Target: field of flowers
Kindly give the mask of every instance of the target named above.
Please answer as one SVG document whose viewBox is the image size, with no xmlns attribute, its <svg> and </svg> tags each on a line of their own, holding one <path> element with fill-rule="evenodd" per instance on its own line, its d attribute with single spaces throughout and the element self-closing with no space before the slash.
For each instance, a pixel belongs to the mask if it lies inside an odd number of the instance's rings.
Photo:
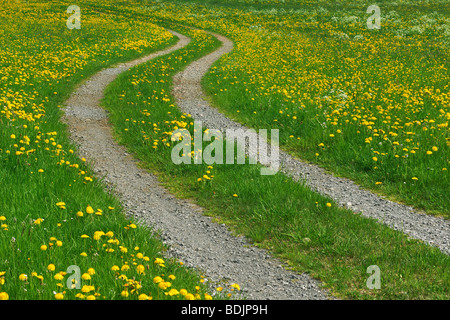
<svg viewBox="0 0 450 320">
<path fill-rule="evenodd" d="M 324 1 L 223 1 L 223 6 L 187 4 L 180 6 L 167 1 L 162 3 L 148 2 L 140 8 L 161 19 L 180 22 L 224 34 L 235 42 L 236 46 L 232 53 L 217 63 L 204 80 L 204 86 L 219 109 L 231 117 L 255 128 L 279 128 L 281 143 L 284 148 L 303 159 L 318 163 L 337 174 L 351 178 L 360 184 L 395 200 L 405 202 L 429 213 L 448 217 L 450 208 L 448 194 L 450 183 L 449 173 L 450 139 L 448 122 L 450 118 L 449 83 L 450 24 L 448 3 L 438 1 L 390 3 L 381 3 L 381 29 L 368 29 L 366 22 L 371 15 L 365 12 L 370 2 L 364 1 L 339 2 L 328 4 Z"/>
<path fill-rule="evenodd" d="M 375 222 L 338 207 L 334 202 L 279 174 L 272 176 L 261 176 L 258 165 L 175 165 L 171 159 L 171 152 L 177 141 L 172 141 L 171 134 L 175 129 L 186 128 L 194 135 L 194 119 L 179 111 L 170 93 L 172 76 L 191 62 L 217 46 L 212 37 L 202 32 L 189 30 L 174 24 L 157 22 L 187 35 L 193 39 L 188 47 L 135 68 L 122 75 L 108 88 L 103 104 L 108 109 L 117 138 L 153 172 L 157 174 L 166 187 L 177 196 L 192 198 L 219 221 L 228 223 L 237 234 L 243 234 L 260 246 L 266 248 L 286 261 L 295 270 L 308 273 L 320 279 L 326 288 L 330 288 L 334 295 L 344 298 L 363 299 L 441 299 L 446 297 L 449 260 L 445 254 Z M 366 265 L 377 264 L 383 271 L 383 290 L 371 291 L 366 288 Z M 144 12 L 133 7 L 115 8 L 94 4 L 96 8 L 131 16 L 161 14 L 161 9 Z"/>
<path fill-rule="evenodd" d="M 229 116 L 255 128 L 279 128 L 282 146 L 299 157 L 321 164 L 364 185 L 433 213 L 448 216 L 449 108 L 449 22 L 446 2 L 387 4 L 382 9 L 382 29 L 369 31 L 365 26 L 367 1 L 355 1 L 345 4 L 308 0 L 238 0 L 210 1 L 210 6 L 172 1 L 81 1 L 82 29 L 70 31 L 66 25 L 68 3 L 57 1 L 35 1 L 21 2 L 0 0 L 0 187 L 0 299 L 227 299 L 234 288 L 209 293 L 203 278 L 176 261 L 163 261 L 164 247 L 150 230 L 125 217 L 118 199 L 107 193 L 84 159 L 80 159 L 60 119 L 60 107 L 79 82 L 104 67 L 166 47 L 177 40 L 162 27 L 169 27 L 193 38 L 189 47 L 130 70 L 109 87 L 103 104 L 110 112 L 117 138 L 148 166 L 175 195 L 193 198 L 219 220 L 287 262 L 295 270 L 315 276 L 338 297 L 360 299 L 448 299 L 450 262 L 447 254 L 338 206 L 334 202 L 281 175 L 261 176 L 256 165 L 175 166 L 171 161 L 171 131 L 184 127 L 193 131 L 193 119 L 177 110 L 170 93 L 172 76 L 193 60 L 218 47 L 218 42 L 204 32 L 188 30 L 168 22 L 175 22 L 220 32 L 235 41 L 235 50 L 215 65 L 203 83 L 218 108 Z M 377 264 L 383 271 L 383 290 L 366 290 L 366 266 Z M 80 289 L 69 289 L 67 282 L 78 267 L 81 273 Z"/>
<path fill-rule="evenodd" d="M 131 21 L 83 8 L 82 29 L 70 31 L 66 25 L 68 4 L 59 1 L 22 3 L 14 1 L 1 1 L 0 18 L 0 191 L 0 300 L 47 299 L 211 299 L 201 277 L 185 268 L 182 262 L 163 260 L 162 252 L 165 248 L 149 229 L 125 218 L 119 201 L 105 191 L 103 184 L 96 180 L 88 164 L 76 155 L 76 147 L 69 142 L 65 126 L 60 121 L 62 103 L 77 83 L 101 68 L 120 61 L 125 61 L 174 43 L 174 37 L 162 28 L 144 21 Z M 228 291 L 224 289 L 220 294 L 225 298 Z"/>
</svg>

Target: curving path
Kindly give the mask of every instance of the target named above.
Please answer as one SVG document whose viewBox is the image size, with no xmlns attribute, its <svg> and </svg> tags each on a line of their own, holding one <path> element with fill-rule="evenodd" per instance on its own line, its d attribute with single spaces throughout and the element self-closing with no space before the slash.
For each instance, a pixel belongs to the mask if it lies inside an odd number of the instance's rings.
<svg viewBox="0 0 450 320">
<path fill-rule="evenodd" d="M 203 271 L 210 283 L 221 282 L 238 283 L 241 287 L 243 296 L 249 299 L 327 299 L 327 293 L 319 289 L 320 283 L 306 274 L 299 274 L 286 270 L 279 261 L 269 256 L 266 251 L 252 246 L 242 237 L 234 237 L 223 224 L 212 223 L 211 218 L 202 215 L 201 209 L 187 201 L 177 199 L 159 185 L 156 177 L 144 170 L 139 168 L 136 160 L 131 157 L 123 146 L 119 146 L 112 136 L 106 112 L 99 106 L 106 86 L 114 80 L 117 75 L 138 64 L 179 49 L 187 45 L 190 39 L 176 32 L 170 31 L 181 40 L 175 45 L 137 60 L 106 69 L 94 75 L 78 88 L 66 102 L 64 120 L 68 125 L 72 140 L 78 144 L 79 155 L 85 157 L 99 176 L 112 187 L 121 199 L 129 214 L 134 216 L 141 222 L 160 230 L 164 242 L 170 246 L 169 255 L 184 261 L 186 265 L 196 267 Z M 213 53 L 217 59 L 223 48 Z M 201 73 L 208 69 L 202 66 Z M 197 77 L 191 79 L 196 82 Z"/>
<path fill-rule="evenodd" d="M 437 247 L 446 254 L 450 254 L 450 220 L 418 213 L 411 207 L 386 200 L 371 192 L 362 189 L 351 180 L 335 177 L 318 166 L 305 163 L 280 150 L 276 145 L 271 150 L 268 144 L 260 139 L 259 143 L 264 145 L 267 150 L 279 153 L 281 171 L 297 181 L 303 181 L 312 189 L 335 200 L 339 205 L 346 207 L 367 217 L 375 219 L 392 228 L 403 232 L 414 238 L 419 239 L 429 244 Z M 218 129 L 225 135 L 226 129 L 248 129 L 240 124 L 231 120 L 209 105 L 204 96 L 201 85 L 201 79 L 215 61 L 225 54 L 231 51 L 233 47 L 232 41 L 223 36 L 209 32 L 218 38 L 223 44 L 220 49 L 196 61 L 174 77 L 173 94 L 180 109 L 184 112 L 192 115 L 195 120 L 202 122 L 204 126 L 210 129 Z M 257 150 L 251 148 L 245 152 L 252 157 L 257 158 L 259 162 L 265 165 L 270 165 L 270 159 L 262 154 L 257 155 Z M 247 135 L 255 139 L 257 133 Z M 242 132 L 241 137 L 245 137 L 246 133 Z"/>
</svg>

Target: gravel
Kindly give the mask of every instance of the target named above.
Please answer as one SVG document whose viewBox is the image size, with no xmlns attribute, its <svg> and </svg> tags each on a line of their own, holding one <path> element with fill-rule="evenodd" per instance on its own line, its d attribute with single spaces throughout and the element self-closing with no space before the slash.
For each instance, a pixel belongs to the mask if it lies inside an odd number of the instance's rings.
<svg viewBox="0 0 450 320">
<path fill-rule="evenodd" d="M 71 138 L 78 146 L 79 156 L 87 159 L 98 177 L 103 179 L 107 187 L 113 190 L 119 197 L 124 205 L 127 215 L 158 232 L 163 242 L 169 246 L 167 257 L 175 257 L 184 262 L 186 266 L 195 268 L 204 274 L 210 285 L 238 283 L 241 288 L 240 298 L 282 300 L 326 299 L 331 298 L 327 292 L 320 288 L 320 282 L 305 274 L 300 274 L 287 270 L 287 266 L 271 256 L 264 250 L 253 246 L 246 238 L 232 235 L 225 225 L 213 222 L 211 218 L 202 214 L 202 209 L 186 200 L 177 199 L 160 186 L 156 177 L 140 168 L 137 161 L 131 157 L 123 146 L 119 146 L 112 136 L 107 113 L 99 106 L 105 88 L 119 74 L 138 64 L 178 49 L 188 44 L 190 39 L 180 34 L 171 31 L 180 41 L 174 46 L 129 63 L 120 64 L 116 67 L 106 69 L 94 75 L 79 87 L 66 102 L 64 120 L 68 125 Z M 208 69 L 203 67 L 195 72 L 196 77 Z M 215 55 L 220 56 L 221 48 Z"/>
<path fill-rule="evenodd" d="M 328 173 L 323 169 L 317 166 L 303 162 L 280 150 L 275 145 L 270 149 L 263 137 L 258 143 L 271 152 L 277 152 L 279 156 L 280 171 L 298 181 L 302 181 L 313 190 L 334 199 L 339 205 L 360 213 L 365 217 L 372 218 L 392 228 L 403 232 L 414 238 L 419 239 L 429 244 L 437 247 L 446 254 L 450 254 L 450 220 L 424 214 L 416 211 L 411 207 L 387 200 L 369 191 L 363 189 L 350 180 L 336 177 Z M 191 115 L 196 121 L 201 121 L 206 128 L 219 130 L 226 136 L 226 129 L 248 129 L 242 125 L 231 120 L 210 106 L 208 102 L 203 99 L 204 95 L 201 86 L 201 79 L 215 61 L 232 50 L 233 44 L 230 40 L 221 35 L 211 33 L 222 42 L 222 48 L 196 61 L 174 77 L 173 94 L 180 109 L 184 112 Z M 259 162 L 265 165 L 270 165 L 270 158 L 263 154 L 257 155 L 257 150 L 250 148 L 245 152 L 252 157 L 257 158 Z M 254 137 L 257 133 L 248 133 L 248 137 Z M 244 130 L 239 136 L 243 137 L 247 134 Z"/>
</svg>

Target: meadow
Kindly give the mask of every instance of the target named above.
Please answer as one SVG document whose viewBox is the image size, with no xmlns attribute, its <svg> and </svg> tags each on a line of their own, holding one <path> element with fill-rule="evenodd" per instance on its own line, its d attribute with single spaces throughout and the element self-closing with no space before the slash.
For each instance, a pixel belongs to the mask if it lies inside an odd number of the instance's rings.
<svg viewBox="0 0 450 320">
<path fill-rule="evenodd" d="M 73 32 L 66 27 L 68 3 L 55 2 L 26 4 L 2 1 L 0 19 L 2 36 L 0 42 L 0 100 L 1 104 L 0 123 L 0 183 L 2 192 L 0 198 L 0 298 L 16 300 L 81 299 L 212 299 L 200 274 L 184 267 L 181 261 L 165 261 L 162 255 L 166 248 L 152 231 L 125 217 L 119 200 L 105 191 L 105 186 L 95 177 L 85 159 L 77 156 L 76 147 L 70 142 L 65 125 L 60 121 L 62 104 L 78 83 L 100 69 L 121 61 L 126 61 L 174 43 L 174 37 L 159 26 L 147 22 L 131 21 L 83 9 L 83 29 Z M 78 283 L 66 282 L 75 270 L 80 271 Z M 229 292 L 226 288 L 220 295 L 226 299 Z"/>
<path fill-rule="evenodd" d="M 107 90 L 103 105 L 110 113 L 110 118 L 118 141 L 125 145 L 145 166 L 159 177 L 164 186 L 178 196 L 193 199 L 220 223 L 227 223 L 236 234 L 243 234 L 257 245 L 267 249 L 287 263 L 294 270 L 308 273 L 321 280 L 325 287 L 331 289 L 332 294 L 341 298 L 360 299 L 446 299 L 449 260 L 446 255 L 415 240 L 352 212 L 338 207 L 332 200 L 313 192 L 306 187 L 280 174 L 273 176 L 260 176 L 260 167 L 252 165 L 175 165 L 171 160 L 172 147 L 179 142 L 171 139 L 173 131 L 184 127 L 194 136 L 194 119 L 178 110 L 170 93 L 172 76 L 204 52 L 203 46 L 213 40 L 201 33 L 195 34 L 174 24 L 159 22 L 163 25 L 192 37 L 202 39 L 200 43 L 194 42 L 186 48 L 133 69 L 129 72 L 120 76 Z M 383 271 L 383 290 L 374 292 L 366 288 L 366 266 L 376 263 Z M 116 11 L 126 15 L 137 16 L 132 7 Z M 152 17 L 154 11 L 146 13 Z"/>
<path fill-rule="evenodd" d="M 160 19 L 180 22 L 224 34 L 236 43 L 232 53 L 221 59 L 204 79 L 204 88 L 217 108 L 230 117 L 253 128 L 279 128 L 282 147 L 301 159 L 318 164 L 337 175 L 349 178 L 361 185 L 390 199 L 410 205 L 429 214 L 449 217 L 449 153 L 450 139 L 448 122 L 450 118 L 449 99 L 450 8 L 447 2 L 409 2 L 395 3 L 381 2 L 381 26 L 379 30 L 366 28 L 368 1 L 335 2 L 315 1 L 223 1 L 227 6 L 212 6 L 196 4 L 177 6 L 170 1 L 163 3 L 143 6 Z M 272 4 L 285 3 L 279 7 Z"/>
<path fill-rule="evenodd" d="M 306 272 L 316 278 L 337 297 L 347 299 L 448 299 L 450 259 L 437 249 L 336 205 L 333 201 L 280 174 L 261 177 L 258 165 L 174 165 L 171 161 L 171 133 L 179 127 L 193 131 L 193 119 L 178 110 L 170 93 L 172 76 L 189 63 L 220 46 L 212 36 L 171 23 L 175 22 L 221 33 L 234 41 L 235 50 L 216 63 L 202 83 L 214 106 L 230 117 L 253 128 L 280 129 L 281 147 L 300 158 L 321 165 L 337 175 L 345 176 L 387 197 L 413 205 L 427 213 L 448 217 L 449 109 L 449 20 L 446 2 L 404 2 L 397 4 L 382 2 L 382 29 L 369 31 L 366 26 L 368 2 L 287 1 L 213 0 L 199 4 L 192 1 L 101 1 L 81 1 L 83 27 L 74 33 L 65 26 L 67 4 L 58 1 L 18 3 L 3 0 L 0 16 L 0 103 L 0 184 L 3 191 L 0 197 L 0 298 L 21 299 L 227 299 L 232 289 L 210 292 L 200 275 L 177 261 L 163 261 L 164 246 L 150 230 L 125 217 L 119 200 L 107 192 L 70 140 L 61 120 L 61 105 L 78 83 L 102 68 L 169 46 L 177 40 L 163 28 L 170 28 L 193 38 L 187 48 L 138 66 L 120 76 L 107 90 L 103 105 L 108 110 L 117 140 L 124 145 L 178 197 L 194 199 L 213 217 L 286 262 L 294 271 Z M 383 272 L 383 289 L 368 291 L 366 267 L 377 264 Z M 70 265 L 81 267 L 83 288 L 70 290 L 65 287 Z"/>
</svg>

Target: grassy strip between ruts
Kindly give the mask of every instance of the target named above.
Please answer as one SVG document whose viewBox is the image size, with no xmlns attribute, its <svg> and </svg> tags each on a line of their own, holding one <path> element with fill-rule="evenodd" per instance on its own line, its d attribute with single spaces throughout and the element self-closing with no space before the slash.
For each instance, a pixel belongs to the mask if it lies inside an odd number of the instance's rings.
<svg viewBox="0 0 450 320">
<path fill-rule="evenodd" d="M 68 3 L 55 2 L 37 3 L 31 1 L 26 3 L 2 2 L 0 30 L 8 30 L 0 40 L 0 99 L 3 108 L 0 114 L 0 249 L 0 299 L 23 300 L 78 299 L 201 299 L 210 298 L 200 276 L 177 261 L 163 261 L 162 252 L 165 248 L 149 229 L 127 219 L 118 199 L 105 191 L 105 186 L 94 177 L 90 166 L 77 156 L 77 149 L 69 139 L 66 126 L 60 122 L 61 112 L 59 108 L 81 80 L 114 63 L 130 60 L 173 44 L 177 39 L 157 25 L 141 21 L 133 21 L 117 16 L 100 14 L 80 5 L 83 13 L 81 30 L 68 30 L 66 24 Z M 67 280 L 78 268 L 80 272 L 77 282 L 82 289 L 67 288 Z M 216 297 L 226 298 L 227 288 Z"/>
<path fill-rule="evenodd" d="M 247 1 L 245 6 L 233 1 L 214 1 L 215 6 L 173 1 L 156 2 L 150 1 L 133 8 L 134 12 L 146 12 L 154 17 L 213 31 L 225 35 L 235 42 L 235 48 L 227 57 L 218 61 L 204 79 L 203 85 L 220 111 L 246 125 L 256 128 L 279 128 L 281 147 L 301 158 L 318 164 L 337 174 L 351 179 L 359 184 L 392 200 L 408 204 L 432 214 L 449 217 L 449 199 L 447 195 L 450 183 L 449 167 L 450 141 L 448 122 L 450 118 L 448 92 L 449 75 L 448 52 L 450 41 L 446 5 L 434 13 L 437 3 L 409 1 L 400 5 L 386 2 L 381 5 L 382 29 L 367 29 L 366 1 L 348 1 L 337 6 L 324 5 L 325 1 L 294 1 L 299 10 L 290 10 L 289 5 L 281 4 L 268 8 L 255 1 Z M 226 3 L 237 5 L 230 8 Z"/>
<path fill-rule="evenodd" d="M 272 176 L 260 176 L 260 166 L 250 165 L 174 165 L 171 159 L 171 151 L 175 143 L 170 139 L 172 131 L 181 128 L 187 128 L 193 136 L 193 119 L 179 112 L 170 95 L 171 77 L 189 63 L 197 58 L 210 37 L 174 26 L 169 27 L 193 36 L 194 40 L 187 48 L 137 67 L 120 77 L 108 89 L 104 104 L 109 111 L 118 139 L 143 162 L 146 167 L 157 174 L 166 187 L 178 196 L 192 198 L 220 221 L 228 223 L 236 233 L 244 234 L 261 246 L 287 261 L 294 270 L 307 272 L 318 278 L 339 297 L 361 299 L 448 299 L 450 258 L 435 248 L 428 246 L 401 233 L 347 210 L 339 208 L 330 200 L 279 174 Z M 382 286 L 380 290 L 370 290 L 366 287 L 367 267 L 371 265 L 377 265 L 381 271 Z"/>
</svg>

